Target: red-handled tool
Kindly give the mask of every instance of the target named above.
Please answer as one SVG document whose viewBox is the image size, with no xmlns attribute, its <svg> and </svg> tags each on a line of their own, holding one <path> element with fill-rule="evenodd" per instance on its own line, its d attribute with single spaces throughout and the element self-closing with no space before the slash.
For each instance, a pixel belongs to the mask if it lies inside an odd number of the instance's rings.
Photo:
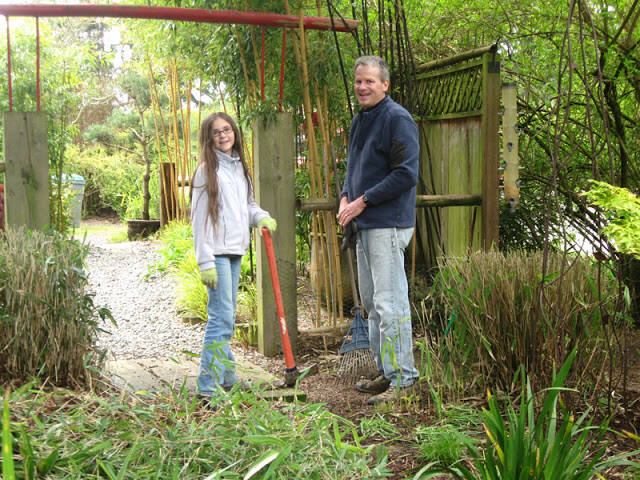
<svg viewBox="0 0 640 480">
<path fill-rule="evenodd" d="M 262 226 L 262 235 L 264 242 L 271 275 L 277 313 L 281 336 L 285 362 L 284 386 L 290 387 L 294 385 L 300 375 L 294 359 L 288 332 L 283 303 L 273 244 L 270 232 L 268 228 Z"/>
</svg>

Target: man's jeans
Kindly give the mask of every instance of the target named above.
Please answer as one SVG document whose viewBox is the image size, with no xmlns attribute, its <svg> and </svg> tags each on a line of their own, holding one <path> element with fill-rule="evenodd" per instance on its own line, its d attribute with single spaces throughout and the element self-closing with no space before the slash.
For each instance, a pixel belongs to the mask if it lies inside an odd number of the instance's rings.
<svg viewBox="0 0 640 480">
<path fill-rule="evenodd" d="M 230 350 L 229 343 L 233 335 L 235 320 L 236 304 L 242 256 L 216 256 L 216 267 L 218 278 L 218 284 L 215 290 L 208 288 L 208 302 L 207 306 L 208 320 L 205 331 L 198 380 L 198 387 L 201 394 L 212 395 L 216 393 L 216 384 L 228 389 L 238 381 L 233 363 L 234 357 Z"/>
<path fill-rule="evenodd" d="M 357 262 L 360 294 L 363 306 L 368 313 L 370 345 L 379 371 L 383 371 L 385 377 L 391 381 L 391 386 L 408 386 L 414 383 L 419 376 L 414 364 L 412 345 L 412 337 L 411 314 L 408 293 L 408 285 L 404 267 L 404 251 L 412 238 L 413 228 L 359 229 L 357 245 Z"/>
</svg>

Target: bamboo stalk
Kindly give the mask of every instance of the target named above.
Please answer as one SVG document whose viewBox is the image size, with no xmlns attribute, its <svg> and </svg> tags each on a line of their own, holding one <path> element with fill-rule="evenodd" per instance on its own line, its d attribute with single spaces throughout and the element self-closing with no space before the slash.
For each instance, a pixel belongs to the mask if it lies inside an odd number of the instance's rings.
<svg viewBox="0 0 640 480">
<path fill-rule="evenodd" d="M 338 316 L 341 323 L 343 320 L 343 295 L 342 280 L 340 258 L 340 251 L 338 245 L 336 230 L 335 216 L 330 212 L 324 211 L 328 227 L 327 236 L 331 253 L 333 271 L 335 280 L 333 283 L 336 294 Z M 333 180 L 332 170 L 328 169 L 327 162 L 327 157 L 334 161 L 332 153 L 328 128 L 329 121 L 326 106 L 321 104 L 319 96 L 316 97 L 319 122 L 325 148 L 324 149 L 323 161 L 325 170 L 325 190 L 327 197 L 330 195 L 330 185 Z M 326 101 L 326 88 L 323 97 Z M 315 89 L 317 92 L 317 85 Z"/>
<path fill-rule="evenodd" d="M 306 59 L 303 60 L 304 47 L 299 45 L 297 38 L 293 36 L 293 48 L 297 64 L 302 68 L 303 73 L 302 78 L 303 110 L 305 117 L 307 128 L 307 137 L 309 149 L 309 161 L 308 163 L 311 183 L 310 187 L 313 195 L 317 195 L 319 190 L 315 172 L 314 158 L 315 150 L 314 133 L 311 110 L 311 103 L 308 88 L 308 76 L 306 63 Z M 316 265 L 318 265 L 320 260 L 320 251 L 324 250 L 323 245 L 322 238 L 318 231 L 320 222 L 320 218 L 315 211 L 312 217 L 312 234 L 317 243 L 318 247 L 314 251 Z M 326 287 L 327 283 L 324 276 L 318 278 L 318 291 L 326 291 Z M 317 313 L 316 320 L 320 322 L 321 293 L 317 299 L 316 309 Z M 289 10 L 288 0 L 285 0 L 285 7 L 288 12 Z M 301 43 L 304 37 L 301 33 Z"/>
<path fill-rule="evenodd" d="M 179 91 L 176 62 L 175 64 L 175 57 L 170 65 L 170 75 L 172 119 L 173 149 L 176 166 L 174 178 L 172 179 L 175 187 L 178 183 L 177 178 L 179 174 L 180 154 L 178 123 L 178 113 Z M 181 200 L 180 195 L 177 195 L 178 214 L 178 218 L 183 218 L 184 203 Z"/>
<path fill-rule="evenodd" d="M 303 26 L 303 13 L 300 9 L 300 43 L 299 47 L 304 81 L 303 96 L 309 145 L 310 163 L 313 167 L 312 172 L 314 175 L 316 183 L 316 194 L 321 194 L 322 190 L 322 179 L 320 165 L 320 157 L 316 138 L 315 127 L 313 123 L 313 111 L 310 90 L 310 80 L 308 72 L 307 49 L 306 33 Z M 320 234 L 320 241 L 323 246 L 322 250 L 323 256 L 323 265 L 330 267 L 323 269 L 324 279 L 325 295 L 330 322 L 336 324 L 336 317 L 335 298 L 332 294 L 332 286 L 335 282 L 333 276 L 334 273 L 329 260 L 329 247 L 326 243 L 326 237 Z M 322 214 L 317 214 L 320 228 L 320 232 L 328 234 L 329 230 L 327 216 Z"/>
<path fill-rule="evenodd" d="M 160 131 L 158 125 L 158 117 L 160 118 L 160 122 L 163 130 L 163 134 L 166 142 L 167 137 L 166 130 L 162 116 L 161 107 L 158 98 L 153 69 L 150 61 L 148 61 L 149 71 L 149 86 L 152 102 L 152 106 L 158 153 L 161 161 L 162 157 L 162 152 Z M 160 178 L 162 186 L 162 197 L 161 201 L 164 201 L 167 216 L 166 221 L 172 220 L 171 215 L 174 206 L 173 195 L 169 195 L 174 191 L 166 188 L 167 184 L 167 180 L 163 166 L 160 160 Z M 170 164 L 170 154 L 167 149 L 167 156 Z"/>
<path fill-rule="evenodd" d="M 252 96 L 251 87 L 248 74 L 245 56 L 242 46 L 241 38 L 240 38 L 238 25 L 234 25 L 235 33 L 241 58 L 241 62 L 243 69 L 243 73 L 246 85 L 247 85 L 247 97 L 249 104 L 250 108 L 254 109 L 254 104 Z"/>
<path fill-rule="evenodd" d="M 197 131 L 199 132 L 201 124 L 201 120 L 202 106 L 203 102 L 202 101 L 202 80 L 200 77 L 199 82 L 199 87 L 198 85 L 199 94 L 198 109 L 197 124 L 198 127 Z"/>
<path fill-rule="evenodd" d="M 181 179 L 181 183 L 184 183 L 188 177 L 187 172 L 189 171 L 189 167 L 191 152 L 190 132 L 191 104 L 191 99 L 192 79 L 189 79 L 187 83 L 186 100 L 186 112 L 184 112 L 182 129 L 183 133 L 183 157 Z M 186 220 L 187 216 L 187 201 L 184 188 L 180 188 L 180 192 L 184 207 L 184 215 L 183 219 Z"/>
<path fill-rule="evenodd" d="M 218 91 L 223 109 L 224 112 L 227 113 L 227 111 L 225 103 L 224 98 L 222 91 L 220 87 L 220 83 L 218 83 L 217 88 L 218 86 Z"/>
</svg>

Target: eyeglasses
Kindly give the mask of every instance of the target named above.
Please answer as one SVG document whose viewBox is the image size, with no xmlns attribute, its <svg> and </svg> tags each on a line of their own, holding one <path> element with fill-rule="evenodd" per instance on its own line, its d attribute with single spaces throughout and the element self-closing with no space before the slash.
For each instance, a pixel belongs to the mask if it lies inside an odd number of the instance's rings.
<svg viewBox="0 0 640 480">
<path fill-rule="evenodd" d="M 218 137 L 222 135 L 223 134 L 227 135 L 231 134 L 233 130 L 232 129 L 230 126 L 226 126 L 228 127 L 225 127 L 221 130 L 213 130 L 213 135 L 214 137 Z"/>
</svg>

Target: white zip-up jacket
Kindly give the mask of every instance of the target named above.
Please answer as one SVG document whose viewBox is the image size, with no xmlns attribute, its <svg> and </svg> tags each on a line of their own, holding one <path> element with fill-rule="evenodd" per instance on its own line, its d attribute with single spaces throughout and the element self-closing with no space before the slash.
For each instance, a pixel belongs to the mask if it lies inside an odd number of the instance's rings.
<svg viewBox="0 0 640 480">
<path fill-rule="evenodd" d="M 253 191 L 249 192 L 250 187 L 247 183 L 241 162 L 235 151 L 232 157 L 216 150 L 219 162 L 217 174 L 219 187 L 218 198 L 220 206 L 216 225 L 212 225 L 208 210 L 208 192 L 206 186 L 207 180 L 205 170 L 200 164 L 196 170 L 193 182 L 193 194 L 191 204 L 191 219 L 196 259 L 201 271 L 207 270 L 215 267 L 215 255 L 243 255 L 247 253 L 250 241 L 250 232 L 249 227 L 256 227 L 259 221 L 271 215 L 260 208 L 254 201 Z"/>
</svg>

